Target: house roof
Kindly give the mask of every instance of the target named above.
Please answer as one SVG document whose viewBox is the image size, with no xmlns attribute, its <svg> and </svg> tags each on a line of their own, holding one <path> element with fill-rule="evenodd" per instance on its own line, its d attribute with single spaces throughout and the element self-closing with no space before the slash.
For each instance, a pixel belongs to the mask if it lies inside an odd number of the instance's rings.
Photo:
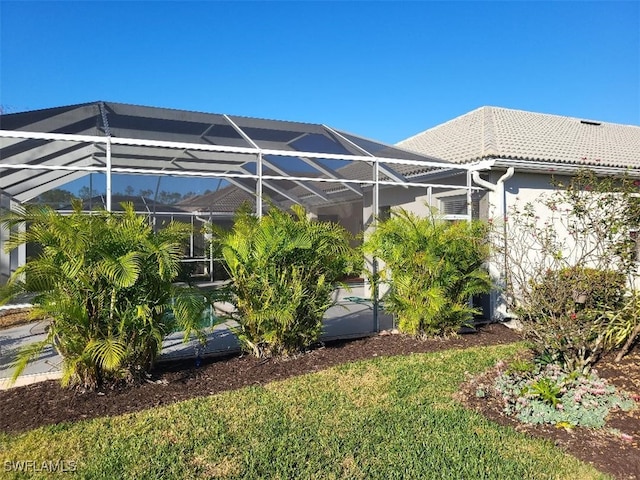
<svg viewBox="0 0 640 480">
<path fill-rule="evenodd" d="M 188 211 L 210 211 L 218 213 L 233 214 L 244 202 L 255 203 L 255 196 L 239 188 L 235 185 L 228 185 L 216 191 L 194 196 L 181 201 L 176 206 Z"/>
<path fill-rule="evenodd" d="M 590 167 L 608 167 L 640 169 L 640 126 L 626 125 L 488 106 L 484 106 L 399 142 L 397 146 L 457 163 L 465 163 L 485 159 L 507 159 L 536 161 Z"/>
<path fill-rule="evenodd" d="M 151 212 L 174 213 L 185 213 L 185 210 L 180 208 L 176 205 L 168 205 L 157 202 L 152 198 L 148 198 L 143 196 L 116 194 L 112 194 L 112 211 L 123 211 L 122 203 L 131 203 L 136 212 Z M 82 208 L 89 210 L 94 209 L 98 207 L 105 208 L 106 203 L 104 195 L 98 195 L 85 199 L 81 199 Z M 70 210 L 73 206 L 70 204 L 62 206 L 61 210 Z"/>
</svg>

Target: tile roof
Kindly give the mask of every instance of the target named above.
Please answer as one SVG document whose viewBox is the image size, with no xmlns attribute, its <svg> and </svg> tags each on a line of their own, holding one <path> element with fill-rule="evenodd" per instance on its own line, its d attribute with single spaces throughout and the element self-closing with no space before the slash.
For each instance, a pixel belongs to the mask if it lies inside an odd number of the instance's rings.
<svg viewBox="0 0 640 480">
<path fill-rule="evenodd" d="M 397 146 L 457 163 L 464 163 L 482 159 L 497 158 L 538 161 L 589 166 L 640 168 L 640 126 L 625 125 L 495 107 L 485 106 L 475 110 L 399 142 Z"/>
<path fill-rule="evenodd" d="M 255 203 L 255 197 L 234 185 L 229 185 L 216 191 L 188 198 L 178 203 L 177 206 L 188 211 L 204 211 L 206 212 L 210 210 L 214 212 L 233 214 L 243 202 Z"/>
<path fill-rule="evenodd" d="M 121 203 L 132 203 L 136 212 L 146 212 L 181 213 L 186 212 L 177 205 L 169 205 L 158 202 L 154 202 L 153 198 L 133 195 L 125 195 L 116 193 L 111 196 L 112 208 L 113 211 L 123 211 Z M 102 194 L 85 199 L 81 199 L 82 204 L 82 208 L 87 210 L 99 208 L 106 208 L 106 203 L 105 196 Z M 72 204 L 68 203 L 60 207 L 61 210 L 72 210 Z"/>
</svg>

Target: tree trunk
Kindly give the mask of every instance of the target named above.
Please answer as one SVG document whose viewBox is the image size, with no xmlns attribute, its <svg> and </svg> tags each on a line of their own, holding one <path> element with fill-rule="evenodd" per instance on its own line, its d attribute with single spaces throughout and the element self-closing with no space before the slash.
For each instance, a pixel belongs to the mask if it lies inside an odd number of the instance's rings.
<svg viewBox="0 0 640 480">
<path fill-rule="evenodd" d="M 626 342 L 618 354 L 615 359 L 616 362 L 620 362 L 625 355 L 631 350 L 631 348 L 635 341 L 637 336 L 640 335 L 640 322 L 633 330 L 628 338 Z"/>
</svg>

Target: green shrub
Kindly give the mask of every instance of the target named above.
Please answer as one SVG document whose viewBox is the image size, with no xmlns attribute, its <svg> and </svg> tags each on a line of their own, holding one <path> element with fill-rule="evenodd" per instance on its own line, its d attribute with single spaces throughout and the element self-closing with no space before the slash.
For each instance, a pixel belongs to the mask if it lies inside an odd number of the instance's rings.
<svg viewBox="0 0 640 480">
<path fill-rule="evenodd" d="M 364 251 L 384 261 L 385 265 L 380 274 L 382 284 L 387 283 L 390 288 L 384 299 L 385 308 L 397 316 L 399 329 L 412 335 L 429 336 L 454 334 L 463 326 L 470 323 L 476 310 L 469 305 L 470 296 L 490 291 L 491 284 L 488 274 L 482 267 L 489 254 L 487 238 L 488 226 L 480 222 L 447 222 L 439 219 L 434 215 L 419 217 L 403 209 L 397 209 L 389 219 L 380 222 L 364 245 Z"/>
<path fill-rule="evenodd" d="M 196 291 L 174 287 L 171 282 L 178 275 L 184 240 L 188 234 L 188 227 L 173 222 L 155 234 L 144 217 L 136 215 L 131 204 L 123 204 L 124 213 L 97 211 L 87 214 L 81 212 L 81 203 L 74 203 L 74 212 L 66 217 L 46 206 L 31 206 L 24 210 L 8 214 L 3 222 L 8 228 L 27 223 L 27 230 L 13 235 L 7 245 L 8 250 L 27 243 L 37 244 L 40 253 L 15 271 L 3 291 L 5 301 L 19 293 L 36 293 L 34 313 L 39 317 L 52 319 L 46 340 L 24 347 L 19 353 L 14 379 L 20 374 L 30 360 L 39 354 L 46 345 L 53 345 L 63 358 L 63 384 L 95 387 L 125 378 L 132 379 L 149 370 L 161 348 L 163 337 L 178 326 L 185 331 L 185 339 L 195 330 L 204 306 L 203 296 Z"/>
<path fill-rule="evenodd" d="M 232 316 L 239 324 L 236 333 L 244 349 L 259 357 L 295 353 L 317 341 L 322 331 L 322 316 L 333 303 L 332 294 L 341 279 L 354 270 L 356 254 L 349 245 L 349 236 L 345 229 L 334 223 L 310 220 L 302 207 L 294 206 L 292 215 L 272 207 L 266 215 L 259 219 L 244 210 L 238 214 L 232 232 L 215 231 L 214 243 L 224 259 L 231 281 L 228 286 L 232 302 L 238 311 Z"/>
</svg>

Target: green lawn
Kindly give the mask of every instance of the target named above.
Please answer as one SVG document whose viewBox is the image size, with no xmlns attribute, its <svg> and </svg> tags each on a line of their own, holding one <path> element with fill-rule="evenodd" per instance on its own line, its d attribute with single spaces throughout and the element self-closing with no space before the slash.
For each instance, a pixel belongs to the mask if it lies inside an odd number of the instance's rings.
<svg viewBox="0 0 640 480">
<path fill-rule="evenodd" d="M 592 468 L 561 452 L 549 442 L 530 439 L 509 428 L 501 427 L 460 406 L 451 397 L 468 372 L 481 372 L 496 361 L 523 348 L 522 344 L 377 359 L 336 367 L 329 370 L 259 387 L 252 387 L 135 414 L 43 428 L 17 435 L 0 434 L 0 467 L 3 478 L 12 478 L 6 462 L 29 459 L 37 462 L 62 460 L 77 462 L 76 478 L 171 478 L 380 479 L 500 478 L 505 479 L 537 479 L 556 478 L 577 479 L 608 478 Z M 41 478 L 51 477 L 46 471 Z"/>
</svg>

